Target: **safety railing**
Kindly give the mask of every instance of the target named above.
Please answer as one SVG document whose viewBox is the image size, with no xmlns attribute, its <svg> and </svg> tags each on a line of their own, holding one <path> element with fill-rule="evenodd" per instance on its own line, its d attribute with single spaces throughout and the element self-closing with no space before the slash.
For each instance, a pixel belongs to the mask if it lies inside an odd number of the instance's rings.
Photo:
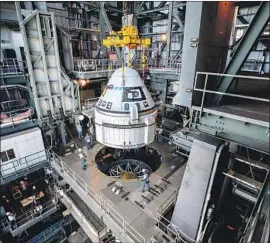
<svg viewBox="0 0 270 243">
<path fill-rule="evenodd" d="M 145 69 L 150 70 L 158 70 L 163 71 L 161 70 L 168 71 L 172 71 L 176 73 L 180 73 L 181 69 L 181 64 L 179 60 L 169 59 L 164 59 L 148 58 L 146 61 L 145 65 Z M 135 59 L 132 65 L 135 69 L 139 70 L 143 69 L 142 64 L 142 59 Z"/>
<path fill-rule="evenodd" d="M 34 243 L 47 242 L 59 232 L 63 230 L 62 223 L 63 225 L 64 220 L 61 220 L 52 225 L 48 228 L 36 235 L 25 243 Z"/>
<path fill-rule="evenodd" d="M 158 214 L 157 217 L 157 227 L 160 229 L 170 237 L 170 240 L 173 239 L 175 240 L 169 242 L 185 242 L 196 243 L 200 243 L 201 241 L 202 240 L 197 241 L 191 238 L 187 235 L 178 229 L 178 227 L 172 223 L 167 219 L 160 214 Z M 200 239 L 202 238 L 200 237 L 199 237 Z"/>
<path fill-rule="evenodd" d="M 97 97 L 95 98 L 87 99 L 82 102 L 81 105 L 83 111 L 87 111 L 90 110 L 95 107 L 96 102 L 99 100 L 99 97 Z"/>
<path fill-rule="evenodd" d="M 127 235 L 136 242 L 140 243 L 143 242 L 145 243 L 148 242 L 141 234 L 125 221 L 125 219 L 108 203 L 93 189 L 89 186 L 87 182 L 85 181 L 65 163 L 63 161 L 58 155 L 51 151 L 50 154 L 50 161 L 55 163 L 61 168 L 62 172 L 66 172 L 71 179 L 85 192 L 87 196 L 91 197 L 91 198 L 103 213 L 104 213 L 111 218 L 112 222 L 114 222 L 122 229 L 121 234 Z M 187 239 L 191 240 L 191 242 L 196 242 L 191 239 L 182 232 L 173 224 L 170 221 L 163 217 L 161 213 L 162 209 L 157 211 L 157 218 L 152 213 L 148 212 L 149 216 L 150 216 L 155 220 L 160 231 L 166 235 L 170 240 L 170 242 L 177 242 L 177 240 L 182 239 L 182 235 Z M 165 208 L 177 200 L 177 190 L 172 195 L 161 207 Z"/>
<path fill-rule="evenodd" d="M 70 178 L 85 192 L 85 194 L 91 198 L 102 212 L 106 214 L 111 220 L 113 222 L 119 227 L 120 227 L 123 234 L 127 235 L 136 242 L 141 242 L 146 243 L 146 239 L 137 231 L 130 225 L 128 224 L 122 216 L 93 189 L 89 186 L 87 182 L 85 181 L 76 173 L 64 163 L 60 157 L 51 151 L 50 154 L 52 159 L 50 159 L 51 162 L 55 162 L 61 169 L 62 171 L 67 173 Z"/>
<path fill-rule="evenodd" d="M 0 62 L 0 71 L 1 75 L 8 75 L 6 76 L 13 75 L 20 75 L 26 73 L 27 73 L 27 65 L 25 61 L 18 60 L 17 58 L 5 58 L 7 59 L 2 59 Z"/>
<path fill-rule="evenodd" d="M 158 212 L 157 217 L 157 226 L 161 231 L 167 235 L 169 235 L 170 241 L 170 242 L 174 242 L 175 240 L 180 238 L 178 230 L 176 226 L 174 225 L 167 219 L 160 214 Z"/>
<path fill-rule="evenodd" d="M 11 231 L 14 231 L 18 229 L 28 223 L 32 220 L 38 217 L 42 218 L 44 216 L 50 214 L 50 212 L 54 212 L 58 207 L 58 206 L 55 201 L 49 201 L 41 205 L 42 207 L 42 211 L 37 213 L 33 210 L 35 209 L 31 209 L 27 211 L 18 217 L 16 218 L 15 216 L 15 226 L 13 230 Z M 10 224 L 8 223 L 3 225 L 2 224 L 2 229 L 4 230 L 9 227 L 10 227 Z"/>
<path fill-rule="evenodd" d="M 88 59 L 74 58 L 74 71 L 81 72 L 106 72 L 113 71 L 121 67 L 122 66 L 120 61 L 115 60 L 103 59 Z M 144 68 L 150 70 L 161 70 L 172 71 L 176 73 L 180 73 L 181 69 L 181 64 L 179 60 L 169 59 L 158 59 L 150 58 L 146 60 L 145 66 Z M 137 70 L 141 70 L 143 69 L 142 60 L 140 59 L 135 59 L 131 66 L 135 69 Z"/>
<path fill-rule="evenodd" d="M 69 207 L 73 208 L 74 212 L 81 218 L 82 222 L 84 222 L 88 225 L 89 225 L 91 229 L 89 230 L 95 229 L 98 235 L 103 231 L 104 227 L 102 227 L 98 229 L 96 229 L 94 225 L 84 216 L 82 212 L 73 202 L 64 191 L 60 188 L 56 186 L 54 188 L 55 193 L 56 193 L 61 197 L 59 198 L 63 197 L 66 201 L 69 206 L 68 209 Z"/>
<path fill-rule="evenodd" d="M 74 71 L 81 72 L 106 72 L 110 71 L 115 70 L 121 67 L 121 62 L 113 60 L 105 59 L 88 59 L 74 58 Z"/>
<path fill-rule="evenodd" d="M 56 203 L 51 201 L 48 201 L 42 205 L 42 211 L 40 212 L 35 212 L 34 209 L 32 209 L 26 212 L 17 218 L 15 219 L 16 223 L 16 228 L 20 227 L 20 226 L 24 225 L 32 220 L 37 217 L 41 217 L 50 212 L 53 212 L 58 207 Z"/>
<path fill-rule="evenodd" d="M 2 162 L 0 168 L 0 175 L 3 180 L 13 174 L 16 174 L 24 170 L 28 170 L 33 167 L 45 161 L 47 161 L 47 154 L 45 150 L 38 152 L 19 159 L 15 159 L 11 161 L 7 162 Z"/>
<path fill-rule="evenodd" d="M 7 112 L 14 110 L 21 109 L 19 108 L 24 108 L 27 104 L 27 100 L 25 99 L 22 99 L 18 100 L 13 100 L 5 101 L 1 102 L 1 105 L 2 111 Z"/>
<path fill-rule="evenodd" d="M 31 120 L 34 113 L 34 109 L 31 107 L 24 107 L 26 108 L 21 108 L 17 110 L 14 110 L 1 113 L 1 115 L 0 122 L 1 126 L 11 126 L 12 124 L 13 128 L 15 125 L 30 119 Z"/>
<path fill-rule="evenodd" d="M 223 96 L 227 96 L 232 97 L 239 98 L 247 100 L 251 100 L 256 101 L 270 103 L 270 99 L 268 99 L 257 97 L 243 95 L 232 93 L 224 92 L 220 92 L 208 89 L 207 90 L 208 82 L 210 77 L 216 77 L 215 81 L 222 77 L 227 77 L 240 78 L 254 81 L 258 80 L 268 81 L 269 83 L 269 78 L 259 77 L 254 76 L 234 75 L 216 73 L 202 72 L 197 72 L 195 78 L 194 88 L 193 91 L 197 91 L 202 92 L 201 102 L 200 109 L 200 118 L 202 115 L 203 109 L 205 101 L 205 95 L 208 94 L 215 94 Z M 204 80 L 203 84 L 203 88 L 197 88 L 198 80 Z"/>
</svg>

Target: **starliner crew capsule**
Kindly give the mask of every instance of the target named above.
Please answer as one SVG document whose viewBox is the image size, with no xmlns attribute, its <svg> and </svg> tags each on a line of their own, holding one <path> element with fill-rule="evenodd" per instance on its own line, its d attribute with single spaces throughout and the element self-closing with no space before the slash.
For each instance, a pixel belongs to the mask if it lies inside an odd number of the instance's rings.
<svg viewBox="0 0 270 243">
<path fill-rule="evenodd" d="M 142 147 L 153 142 L 155 137 L 157 109 L 155 103 L 150 95 L 137 71 L 128 67 L 124 67 L 116 70 L 112 75 L 95 107 L 95 117 L 96 137 L 97 141 L 109 147 L 125 149 L 129 149 Z"/>
</svg>

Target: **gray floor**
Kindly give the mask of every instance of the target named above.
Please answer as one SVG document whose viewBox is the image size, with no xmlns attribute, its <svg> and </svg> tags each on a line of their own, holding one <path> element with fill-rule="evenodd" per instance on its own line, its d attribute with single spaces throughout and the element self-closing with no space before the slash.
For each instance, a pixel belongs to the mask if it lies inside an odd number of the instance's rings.
<svg viewBox="0 0 270 243">
<path fill-rule="evenodd" d="M 205 107 L 206 108 L 207 108 L 231 114 L 256 120 L 267 122 L 269 122 L 269 103 L 257 103 L 251 104 L 248 103 L 244 104 L 228 105 Z"/>
<path fill-rule="evenodd" d="M 119 182 L 123 185 L 123 192 L 117 195 L 112 192 L 112 187 L 115 185 L 108 186 L 109 183 L 116 180 L 105 175 L 98 170 L 95 165 L 95 156 L 99 150 L 104 146 L 100 144 L 96 144 L 89 152 L 85 146 L 83 149 L 87 156 L 87 170 L 81 170 L 81 163 L 78 155 L 71 153 L 67 154 L 63 159 L 69 166 L 97 192 L 117 210 L 126 221 L 142 235 L 147 239 L 149 239 L 153 236 L 160 234 L 160 233 L 156 226 L 156 222 L 154 219 L 156 216 L 159 208 L 163 208 L 179 189 L 183 176 L 185 168 L 185 165 L 181 167 L 166 179 L 172 184 L 163 181 L 162 178 L 169 174 L 173 170 L 181 164 L 182 158 L 174 158 L 171 154 L 171 147 L 167 144 L 160 145 L 154 142 L 151 146 L 157 149 L 162 156 L 162 163 L 159 169 L 151 175 L 150 180 L 153 186 L 154 185 L 166 186 L 166 189 L 160 194 L 153 195 L 152 193 L 148 192 L 141 193 L 141 184 L 139 180 L 129 181 L 123 181 Z M 122 197 L 125 192 L 129 192 L 128 197 L 127 195 L 128 200 Z M 144 206 L 142 209 L 135 201 Z M 146 200 L 141 196 L 149 198 Z"/>
</svg>

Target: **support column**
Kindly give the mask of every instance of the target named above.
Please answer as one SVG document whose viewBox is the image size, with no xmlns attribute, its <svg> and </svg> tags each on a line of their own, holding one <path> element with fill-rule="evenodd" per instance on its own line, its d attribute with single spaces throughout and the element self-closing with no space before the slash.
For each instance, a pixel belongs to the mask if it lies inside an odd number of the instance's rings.
<svg viewBox="0 0 270 243">
<path fill-rule="evenodd" d="M 106 24 L 107 28 L 109 32 L 113 32 L 111 31 L 113 30 L 109 20 L 108 16 L 104 7 L 105 2 L 101 2 L 101 6 L 100 11 L 101 12 L 103 19 L 104 17 L 104 21 Z M 121 52 L 119 48 L 117 47 L 115 48 L 116 50 L 119 61 L 121 61 L 122 65 L 123 64 L 123 60 L 121 56 Z"/>
<path fill-rule="evenodd" d="M 168 65 L 170 56 L 171 48 L 171 39 L 172 23 L 173 7 L 173 2 L 170 2 L 169 5 L 168 21 L 167 38 L 167 67 Z"/>
<path fill-rule="evenodd" d="M 199 103 L 200 101 L 201 93 L 197 92 L 192 94 L 193 85 L 196 72 L 200 71 L 203 72 L 219 72 L 224 69 L 226 62 L 228 48 L 235 8 L 234 2 L 187 2 L 186 7 L 186 11 L 184 31 L 184 37 L 182 57 L 182 64 L 179 90 L 173 100 L 173 104 L 181 106 L 190 107 Z M 204 82 L 199 83 L 197 87 L 202 89 Z"/>
<path fill-rule="evenodd" d="M 101 7 L 102 9 L 101 2 L 100 4 L 99 19 L 99 24 L 101 32 L 100 33 L 101 43 L 101 47 L 102 57 L 100 58 L 104 58 L 105 51 L 104 44 L 103 46 L 102 41 L 105 36 L 104 32 L 105 32 L 104 20 L 103 17 Z"/>
<path fill-rule="evenodd" d="M 128 47 L 125 47 L 123 48 L 124 52 L 124 63 L 127 67 L 128 62 L 132 67 L 132 64 L 134 61 L 136 57 L 136 51 L 134 50 L 129 49 Z M 122 17 L 122 26 L 130 26 L 134 25 L 136 26 L 134 19 L 135 19 L 133 14 L 129 14 Z"/>
<path fill-rule="evenodd" d="M 231 59 L 224 73 L 232 75 L 236 75 L 239 70 L 248 56 L 252 48 L 256 42 L 258 38 L 264 30 L 269 21 L 270 17 L 270 3 L 266 1 L 267 2 L 262 2 L 260 6 L 252 20 L 242 39 L 239 44 L 239 45 Z M 232 77 L 221 77 L 217 85 L 216 90 L 219 92 L 226 92 L 230 86 L 234 78 Z M 220 95 L 216 94 L 212 96 L 211 103 L 215 104 L 220 102 L 223 96 L 224 95 Z"/>
</svg>

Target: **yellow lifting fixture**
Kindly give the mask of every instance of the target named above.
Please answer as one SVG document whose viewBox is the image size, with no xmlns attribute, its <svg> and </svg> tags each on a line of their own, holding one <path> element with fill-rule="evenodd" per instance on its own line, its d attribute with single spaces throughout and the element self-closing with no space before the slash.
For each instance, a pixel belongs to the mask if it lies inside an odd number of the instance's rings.
<svg viewBox="0 0 270 243">
<path fill-rule="evenodd" d="M 151 38 L 146 38 L 142 39 L 139 37 L 137 28 L 133 25 L 129 26 L 123 26 L 120 31 L 115 32 L 115 31 L 110 32 L 110 36 L 103 40 L 103 45 L 110 49 L 111 46 L 118 47 L 127 47 L 130 49 L 136 49 L 138 45 L 142 47 L 142 68 L 144 69 L 146 65 L 146 63 L 145 48 L 149 47 L 151 44 Z M 127 64 L 130 65 L 130 64 L 131 63 Z"/>
<path fill-rule="evenodd" d="M 151 39 L 149 38 L 140 39 L 138 35 L 138 31 L 135 26 L 131 25 L 132 26 L 123 26 L 120 31 L 115 32 L 115 31 L 110 32 L 110 36 L 103 40 L 103 45 L 107 47 L 108 48 L 112 46 L 117 47 L 127 47 L 130 49 L 134 49 L 138 46 L 141 46 L 145 48 L 151 45 Z"/>
</svg>

